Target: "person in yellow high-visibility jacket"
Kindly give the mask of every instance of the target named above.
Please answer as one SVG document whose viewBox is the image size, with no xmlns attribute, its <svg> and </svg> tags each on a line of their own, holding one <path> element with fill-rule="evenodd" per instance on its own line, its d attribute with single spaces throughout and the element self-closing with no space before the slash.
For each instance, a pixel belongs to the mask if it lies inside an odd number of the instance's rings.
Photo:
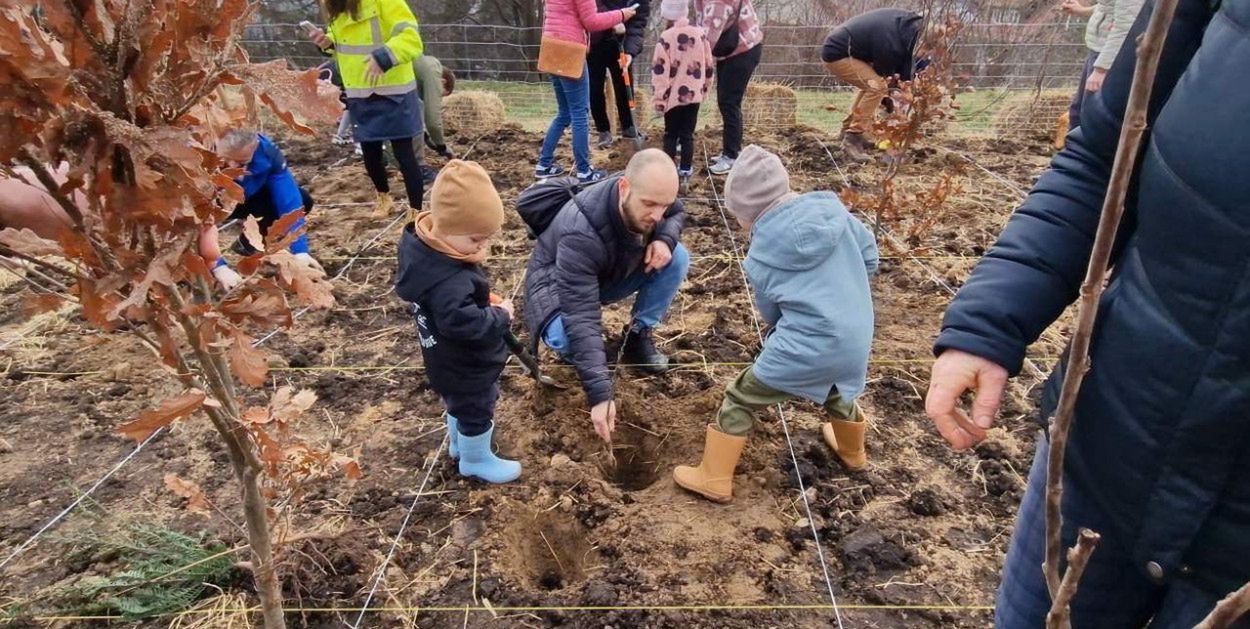
<svg viewBox="0 0 1250 629">
<path fill-rule="evenodd" d="M 323 0 L 329 22 L 328 33 L 317 28 L 309 28 L 309 37 L 317 45 L 334 56 L 342 81 L 355 139 L 360 143 L 366 170 L 378 193 L 375 215 L 393 214 L 382 143 L 389 141 L 402 173 L 410 207 L 415 211 L 420 211 L 424 189 L 421 172 L 414 150 L 414 139 L 424 135 L 421 107 L 412 61 L 423 54 L 423 43 L 419 33 L 417 20 L 405 0 Z"/>
</svg>

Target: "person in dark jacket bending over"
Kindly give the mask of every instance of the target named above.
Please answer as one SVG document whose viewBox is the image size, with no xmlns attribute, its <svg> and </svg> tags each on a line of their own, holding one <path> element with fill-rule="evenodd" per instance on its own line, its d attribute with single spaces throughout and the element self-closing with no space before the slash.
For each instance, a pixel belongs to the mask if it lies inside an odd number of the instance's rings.
<svg viewBox="0 0 1250 629">
<path fill-rule="evenodd" d="M 1131 187 L 1090 349 L 1091 366 L 1078 396 L 1064 471 L 1062 544 L 1070 548 L 1080 526 L 1102 534 L 1071 607 L 1073 627 L 1187 629 L 1202 619 L 1222 596 L 1250 581 L 1250 301 L 1250 124 L 1250 87 L 1229 79 L 1231 69 L 1250 65 L 1250 0 L 1180 0 L 1164 47 L 1147 117 L 1149 133 Z M 956 448 L 971 447 L 994 425 L 1007 379 L 1020 371 L 1027 347 L 1075 300 L 1084 276 L 1108 185 L 1137 57 L 1134 43 L 1153 13 L 1148 7 L 1138 17 L 1099 91 L 1086 97 L 1081 121 L 951 305 L 944 319 L 925 407 L 941 434 Z M 1004 567 L 996 607 L 996 628 L 1042 627 L 1050 602 L 1042 571 L 1045 541 L 1044 491 L 1048 442 L 1042 435 Z M 1043 391 L 1041 419 L 1053 416 L 1066 363 L 1062 361 Z M 969 419 L 956 406 L 961 393 L 976 390 Z"/>
<path fill-rule="evenodd" d="M 858 89 L 849 113 L 842 124 L 844 149 L 856 160 L 865 161 L 872 144 L 866 135 L 871 132 L 877 110 L 887 92 L 889 78 L 896 76 L 902 81 L 911 81 L 915 71 L 914 52 L 923 29 L 924 19 L 918 14 L 901 9 L 883 8 L 863 13 L 835 27 L 826 38 L 820 56 L 830 72 L 838 79 Z"/>
<path fill-rule="evenodd" d="M 626 22 L 611 29 L 592 33 L 587 56 L 587 68 L 589 73 L 590 109 L 598 134 L 597 147 L 606 148 L 613 143 L 609 113 L 606 106 L 605 85 L 605 71 L 611 79 L 622 138 L 635 139 L 639 133 L 634 122 L 624 78 L 625 72 L 632 72 L 632 60 L 642 53 L 647 23 L 650 15 L 650 0 L 597 0 L 597 6 L 601 12 L 620 9 L 637 4 L 637 13 Z M 625 54 L 623 67 L 621 54 Z"/>
<path fill-rule="evenodd" d="M 494 483 L 505 483 L 519 478 L 521 463 L 499 458 L 492 452 L 493 416 L 499 394 L 498 379 L 509 355 L 503 338 L 515 313 L 511 301 L 492 304 L 490 287 L 479 265 L 487 259 L 487 242 L 504 224 L 503 204 L 486 171 L 475 162 L 452 160 L 441 171 L 432 188 L 431 210 L 418 214 L 415 222 L 406 226 L 401 237 L 395 292 L 412 303 L 427 376 L 432 386 L 445 402 L 450 457 L 458 460 L 459 473 Z"/>
<path fill-rule="evenodd" d="M 653 345 L 652 331 L 666 314 L 689 269 L 689 253 L 679 242 L 686 216 L 678 197 L 678 175 L 673 161 L 659 149 L 647 149 L 634 154 L 625 172 L 608 178 L 584 190 L 564 206 L 541 235 L 529 263 L 526 281 L 526 322 L 531 333 L 575 365 L 592 409 L 592 420 L 599 435 L 608 440 L 614 425 L 613 387 L 602 335 L 601 306 L 635 296 L 632 321 L 624 341 L 622 360 L 627 364 L 643 365 L 646 372 L 664 373 L 669 360 Z"/>
</svg>

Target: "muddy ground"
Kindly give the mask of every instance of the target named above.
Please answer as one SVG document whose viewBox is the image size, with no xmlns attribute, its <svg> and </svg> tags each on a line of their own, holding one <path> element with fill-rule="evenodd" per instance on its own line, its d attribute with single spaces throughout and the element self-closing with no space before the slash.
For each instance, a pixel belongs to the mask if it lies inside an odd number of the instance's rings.
<svg viewBox="0 0 1250 629">
<path fill-rule="evenodd" d="M 723 183 L 698 175 L 686 205 L 690 216 L 684 240 L 694 258 L 690 276 L 658 338 L 683 368 L 660 378 L 621 371 L 616 470 L 608 468 L 572 371 L 552 364 L 551 374 L 572 387 L 564 393 L 541 389 L 514 368 L 505 373 L 496 442 L 525 465 L 522 480 L 499 488 L 461 479 L 449 457 L 436 455 L 444 437 L 440 403 L 423 378 L 412 321 L 390 291 L 396 229 L 361 250 L 389 221 L 370 216 L 371 188 L 351 149 L 290 137 L 282 143 L 294 169 L 320 203 L 309 224 L 315 253 L 333 275 L 358 256 L 336 284 L 337 307 L 308 315 L 264 345 L 273 355 L 273 384 L 314 389 L 321 401 L 302 429 L 345 452 L 359 449 L 367 476 L 358 482 L 334 481 L 316 486 L 292 522 L 295 533 L 316 534 L 287 557 L 285 588 L 293 606 L 352 608 L 364 604 L 375 572 L 416 502 L 382 581 L 361 627 L 836 627 L 829 605 L 831 587 L 847 627 L 989 626 L 990 606 L 1035 439 L 1033 404 L 1040 378 L 1028 372 L 1013 383 L 998 431 L 974 452 L 955 453 L 942 442 L 922 411 L 932 344 L 944 308 L 1048 159 L 1046 147 L 1026 142 L 950 138 L 937 141 L 903 172 L 901 188 L 916 191 L 935 180 L 948 148 L 986 168 L 968 167 L 964 189 L 907 258 L 889 252 L 874 283 L 878 335 L 864 408 L 872 419 L 867 472 L 848 474 L 819 440 L 817 409 L 800 404 L 763 414 L 743 457 L 732 506 L 714 505 L 678 490 L 669 477 L 674 464 L 695 463 L 724 387 L 758 349 L 759 339 L 742 276 L 732 259 L 744 237 L 730 230 L 717 200 Z M 134 448 L 111 429 L 177 388 L 128 337 L 90 331 L 71 309 L 29 320 L 20 312 L 20 285 L 9 283 L 0 294 L 0 435 L 0 556 L 6 556 Z M 226 518 L 241 513 L 224 454 L 204 420 L 178 423 L 123 466 L 80 508 L 0 575 L 0 598 L 36 611 L 58 587 L 113 568 L 108 558 L 68 561 L 77 533 L 107 521 L 145 521 L 237 545 L 245 538 Z M 748 137 L 782 154 L 800 191 L 870 185 L 881 167 L 848 165 L 830 135 L 810 128 Z M 529 184 L 540 135 L 507 129 L 478 137 L 455 137 L 455 149 L 487 167 L 506 202 Z M 529 246 L 518 218 L 511 216 L 487 266 L 498 293 L 511 293 L 521 279 Z M 199 483 L 224 515 L 191 515 L 161 482 L 167 471 Z M 356 612 L 292 613 L 295 626 L 336 627 L 356 621 Z M 1031 353 L 1046 371 L 1063 338 L 1053 329 Z M 614 343 L 628 319 L 627 305 L 608 309 L 606 331 Z M 595 153 L 600 165 L 620 168 L 628 157 L 624 148 Z M 247 578 L 220 594 L 253 604 Z M 717 133 L 702 134 L 699 162 L 718 148 Z M 14 623 L 88 627 L 93 621 L 35 622 L 25 618 Z M 199 626 L 226 626 L 227 616 L 204 615 Z M 497 613 L 448 611 L 465 605 L 492 607 Z M 794 460 L 810 505 L 810 519 L 798 486 Z M 826 583 L 812 529 L 829 574 Z"/>
</svg>

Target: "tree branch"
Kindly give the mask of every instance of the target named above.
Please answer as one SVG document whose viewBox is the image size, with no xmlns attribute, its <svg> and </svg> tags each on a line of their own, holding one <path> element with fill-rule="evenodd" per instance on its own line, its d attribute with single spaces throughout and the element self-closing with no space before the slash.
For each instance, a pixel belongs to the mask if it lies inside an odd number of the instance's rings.
<svg viewBox="0 0 1250 629">
<path fill-rule="evenodd" d="M 1163 46 L 1178 0 L 1159 0 L 1138 49 L 1138 58 L 1112 171 L 1084 283 L 1081 288 L 1078 318 L 1057 410 L 1051 426 L 1045 505 L 1046 529 L 1046 555 L 1043 567 L 1052 602 L 1058 600 L 1062 583 L 1060 578 L 1062 475 L 1068 438 L 1082 381 L 1089 368 L 1089 347 L 1114 243 L 1124 210 L 1124 204 L 1147 123 L 1147 112 Z"/>
<path fill-rule="evenodd" d="M 79 8 L 78 3 L 68 0 L 61 0 L 61 4 L 66 6 L 75 19 L 73 20 L 76 28 L 83 36 L 91 47 L 102 66 L 109 63 L 110 54 L 108 48 L 97 38 L 95 34 L 87 28 L 87 24 L 85 16 Z"/>
<path fill-rule="evenodd" d="M 63 293 L 68 289 L 63 284 L 32 269 L 24 269 L 6 257 L 0 255 L 0 268 L 4 269 L 28 285 L 35 291 L 56 296 L 67 301 L 73 301 L 71 297 Z M 21 271 L 34 273 L 41 279 L 47 282 L 52 286 L 44 286 Z"/>
<path fill-rule="evenodd" d="M 1195 629 L 1223 629 L 1230 626 L 1250 610 L 1250 582 L 1231 593 L 1219 602 L 1209 615 L 1202 622 L 1195 626 Z"/>
<path fill-rule="evenodd" d="M 1058 594 L 1053 598 L 1052 606 L 1047 615 L 1047 627 L 1071 628 L 1070 604 L 1078 589 L 1079 583 L 1088 564 L 1090 557 L 1100 541 L 1100 535 L 1088 529 L 1083 528 L 1079 532 L 1076 544 L 1068 552 L 1068 565 L 1059 587 Z"/>
<path fill-rule="evenodd" d="M 80 233 L 87 235 L 83 216 L 79 208 L 61 192 L 60 185 L 48 170 L 45 164 L 33 154 L 30 151 L 28 147 L 24 146 L 19 150 L 18 161 L 30 168 L 38 180 L 46 190 L 47 194 L 53 198 L 72 220 Z"/>
<path fill-rule="evenodd" d="M 68 279 L 75 280 L 81 280 L 86 279 L 74 272 L 60 267 L 42 260 L 34 256 L 30 256 L 0 244 L 0 255 L 9 257 L 19 259 L 44 269 L 58 273 Z"/>
</svg>

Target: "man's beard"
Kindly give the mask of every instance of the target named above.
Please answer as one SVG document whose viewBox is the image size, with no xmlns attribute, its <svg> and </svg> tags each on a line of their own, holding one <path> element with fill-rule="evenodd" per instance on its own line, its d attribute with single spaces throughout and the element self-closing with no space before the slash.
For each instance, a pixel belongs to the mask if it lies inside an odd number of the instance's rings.
<svg viewBox="0 0 1250 629">
<path fill-rule="evenodd" d="M 632 197 L 632 192 L 623 199 L 623 219 L 629 231 L 641 236 L 648 236 L 654 228 L 654 225 L 649 227 L 642 225 L 630 210 L 630 201 Z"/>
</svg>

